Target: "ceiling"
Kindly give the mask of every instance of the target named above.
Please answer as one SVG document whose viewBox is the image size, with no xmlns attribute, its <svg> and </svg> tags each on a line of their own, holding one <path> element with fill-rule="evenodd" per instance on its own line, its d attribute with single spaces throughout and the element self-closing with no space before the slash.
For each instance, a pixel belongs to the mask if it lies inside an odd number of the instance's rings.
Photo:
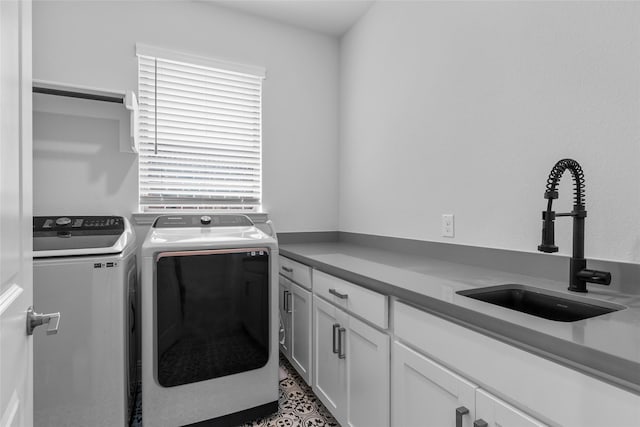
<svg viewBox="0 0 640 427">
<path fill-rule="evenodd" d="M 375 0 L 206 0 L 206 2 L 274 20 L 287 24 L 333 36 L 341 37 L 370 7 Z"/>
</svg>

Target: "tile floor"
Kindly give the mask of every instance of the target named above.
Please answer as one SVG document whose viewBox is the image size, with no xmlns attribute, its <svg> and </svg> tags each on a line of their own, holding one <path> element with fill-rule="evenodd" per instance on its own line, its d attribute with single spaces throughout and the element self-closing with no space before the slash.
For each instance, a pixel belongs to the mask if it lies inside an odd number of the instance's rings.
<svg viewBox="0 0 640 427">
<path fill-rule="evenodd" d="M 279 411 L 271 416 L 245 424 L 241 427 L 341 427 L 338 423 L 314 394 L 311 389 L 284 357 L 280 354 L 280 382 Z M 141 397 L 138 393 L 130 427 L 143 427 L 143 420 L 141 406 Z"/>
<path fill-rule="evenodd" d="M 279 412 L 271 416 L 243 425 L 243 427 L 341 427 L 304 381 L 284 357 L 280 354 L 280 366 L 281 372 L 279 406 Z"/>
</svg>

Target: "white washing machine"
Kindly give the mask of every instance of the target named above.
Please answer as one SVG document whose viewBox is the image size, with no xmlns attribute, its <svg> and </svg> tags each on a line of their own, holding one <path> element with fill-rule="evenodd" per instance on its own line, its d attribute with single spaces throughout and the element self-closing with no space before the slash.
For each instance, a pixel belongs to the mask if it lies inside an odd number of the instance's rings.
<svg viewBox="0 0 640 427">
<path fill-rule="evenodd" d="M 276 239 L 260 230 L 244 215 L 173 215 L 159 217 L 150 230 L 142 247 L 142 278 L 141 282 L 142 330 L 142 419 L 145 426 L 178 426 L 194 424 L 212 426 L 233 426 L 276 412 L 278 408 L 278 352 L 277 269 L 278 249 Z"/>
<path fill-rule="evenodd" d="M 34 333 L 34 425 L 39 427 L 48 426 L 127 426 L 135 385 L 136 354 L 135 333 L 135 297 L 137 277 L 135 234 L 126 218 L 111 216 L 70 216 L 66 217 L 33 217 L 34 275 L 34 306 L 41 312 L 60 312 L 59 329 L 56 335 L 47 335 L 44 328 L 37 328 Z"/>
</svg>

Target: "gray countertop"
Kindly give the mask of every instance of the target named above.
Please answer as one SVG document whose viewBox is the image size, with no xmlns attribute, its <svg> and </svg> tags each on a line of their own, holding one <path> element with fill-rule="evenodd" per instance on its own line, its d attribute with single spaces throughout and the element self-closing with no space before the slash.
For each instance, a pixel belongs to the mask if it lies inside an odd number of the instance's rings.
<svg viewBox="0 0 640 427">
<path fill-rule="evenodd" d="M 376 291 L 392 296 L 457 323 L 634 392 L 640 395 L 640 296 L 622 294 L 597 285 L 588 285 L 589 291 L 584 297 L 623 305 L 627 309 L 571 323 L 543 319 L 456 294 L 457 291 L 505 284 L 522 284 L 560 292 L 571 298 L 576 298 L 576 294 L 568 291 L 566 283 L 489 269 L 344 243 L 280 244 L 280 254 L 317 269 Z"/>
</svg>

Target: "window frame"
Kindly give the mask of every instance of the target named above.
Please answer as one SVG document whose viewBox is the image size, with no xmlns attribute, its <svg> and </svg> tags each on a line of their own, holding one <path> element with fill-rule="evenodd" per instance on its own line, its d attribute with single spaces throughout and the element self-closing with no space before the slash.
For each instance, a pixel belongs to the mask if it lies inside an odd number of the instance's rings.
<svg viewBox="0 0 640 427">
<path fill-rule="evenodd" d="M 257 159 L 258 171 L 257 175 L 249 173 L 247 182 L 254 180 L 259 184 L 256 193 L 257 197 L 250 197 L 248 203 L 243 200 L 241 195 L 237 198 L 231 195 L 228 199 L 224 196 L 214 196 L 209 194 L 205 197 L 197 198 L 197 191 L 207 187 L 206 181 L 211 179 L 212 172 L 205 165 L 203 169 L 203 187 L 193 186 L 193 193 L 189 196 L 179 196 L 171 197 L 157 196 L 157 201 L 150 195 L 146 200 L 142 185 L 147 184 L 144 188 L 150 188 L 149 180 L 145 181 L 142 173 L 148 173 L 148 168 L 143 169 L 140 161 L 138 171 L 138 209 L 142 213 L 200 212 L 204 211 L 241 212 L 258 212 L 262 211 L 263 181 L 263 170 L 262 109 L 263 81 L 266 77 L 266 72 L 264 68 L 174 51 L 136 43 L 136 53 L 138 65 L 138 88 L 139 98 L 144 98 L 141 87 L 143 79 L 142 65 L 143 61 L 156 59 L 165 63 L 174 63 L 201 71 L 205 68 L 210 70 L 212 74 L 218 73 L 236 74 L 240 77 L 252 80 L 252 84 L 256 84 L 258 89 L 257 112 L 257 119 L 252 119 L 251 125 L 257 126 L 257 130 L 253 128 L 256 133 L 251 138 L 257 138 Z M 232 143 L 223 144 L 214 142 L 212 147 L 205 146 L 205 150 L 218 149 L 225 152 L 219 145 L 229 145 L 229 152 L 236 152 L 244 148 L 249 147 L 247 153 L 256 153 L 256 147 L 245 146 L 240 143 L 236 146 Z M 139 160 L 150 158 L 148 148 L 143 149 L 141 144 Z M 233 187 L 234 179 L 229 179 L 231 185 L 226 187 L 222 186 L 212 191 L 229 190 Z M 158 129 L 158 121 L 156 112 L 154 134 L 157 141 Z M 179 180 L 196 181 L 195 175 L 187 176 Z M 230 162 L 236 165 L 248 164 L 239 159 Z M 228 167 L 224 166 L 217 170 L 225 173 L 230 173 Z M 191 147 L 185 153 L 197 155 Z M 197 117 L 189 116 L 189 121 L 197 122 Z M 190 163 L 187 167 L 196 168 L 196 162 Z M 142 129 L 142 119 L 138 118 L 138 126 Z M 174 189 L 175 194 L 182 193 L 183 189 Z M 157 90 L 153 101 L 156 109 Z M 154 90 L 158 87 L 157 80 L 153 84 Z M 236 182 L 245 182 L 244 179 L 236 178 Z M 204 116 L 202 122 L 212 120 Z M 175 168 L 174 173 L 179 175 L 179 169 Z M 144 112 L 149 113 L 148 104 Z M 205 201 L 211 197 L 211 202 Z M 188 141 L 184 145 L 191 145 Z M 171 177 L 166 177 L 168 182 Z M 202 144 L 208 144 L 205 140 Z M 177 147 L 182 143 L 176 143 Z"/>
</svg>

